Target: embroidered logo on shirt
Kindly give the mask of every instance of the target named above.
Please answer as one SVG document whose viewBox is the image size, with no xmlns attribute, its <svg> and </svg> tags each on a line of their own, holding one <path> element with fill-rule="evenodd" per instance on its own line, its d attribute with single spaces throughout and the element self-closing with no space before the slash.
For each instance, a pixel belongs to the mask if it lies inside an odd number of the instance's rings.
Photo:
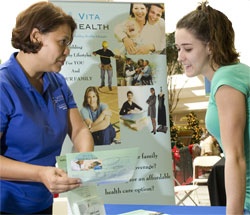
<svg viewBox="0 0 250 215">
<path fill-rule="evenodd" d="M 58 109 L 67 110 L 67 106 L 64 100 L 64 99 L 63 95 L 59 95 L 57 96 L 52 98 L 53 100 L 54 106 L 58 108 Z"/>
</svg>

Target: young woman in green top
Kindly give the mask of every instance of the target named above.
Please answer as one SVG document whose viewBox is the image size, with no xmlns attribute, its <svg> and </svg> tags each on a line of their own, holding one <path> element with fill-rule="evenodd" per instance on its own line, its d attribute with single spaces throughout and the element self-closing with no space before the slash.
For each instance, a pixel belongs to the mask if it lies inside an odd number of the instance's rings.
<svg viewBox="0 0 250 215">
<path fill-rule="evenodd" d="M 234 43 L 234 32 L 231 21 L 221 12 L 209 6 L 207 2 L 203 2 L 193 11 L 189 13 L 179 20 L 176 26 L 175 39 L 176 46 L 178 50 L 178 60 L 182 63 L 185 73 L 189 77 L 193 77 L 201 74 L 211 81 L 211 88 L 210 99 L 206 116 L 206 126 L 209 131 L 219 142 L 225 154 L 225 182 L 227 203 L 226 214 L 249 214 L 250 208 L 250 154 L 249 150 L 250 144 L 250 130 L 249 126 L 250 114 L 250 67 L 239 62 L 239 53 L 236 51 Z"/>
</svg>

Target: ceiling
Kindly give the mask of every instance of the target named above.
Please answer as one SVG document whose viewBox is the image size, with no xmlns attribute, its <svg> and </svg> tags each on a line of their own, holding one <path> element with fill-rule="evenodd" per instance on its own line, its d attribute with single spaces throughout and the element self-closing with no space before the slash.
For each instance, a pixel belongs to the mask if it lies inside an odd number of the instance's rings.
<svg viewBox="0 0 250 215">
<path fill-rule="evenodd" d="M 175 86 L 177 92 L 179 92 L 179 101 L 174 112 L 175 113 L 180 113 L 194 111 L 199 112 L 197 111 L 202 111 L 204 112 L 207 108 L 208 101 L 209 97 L 206 93 L 205 87 L 207 84 L 203 76 L 199 76 L 191 78 L 189 78 L 184 74 L 179 74 L 181 75 L 176 75 L 172 76 L 172 82 Z"/>
</svg>

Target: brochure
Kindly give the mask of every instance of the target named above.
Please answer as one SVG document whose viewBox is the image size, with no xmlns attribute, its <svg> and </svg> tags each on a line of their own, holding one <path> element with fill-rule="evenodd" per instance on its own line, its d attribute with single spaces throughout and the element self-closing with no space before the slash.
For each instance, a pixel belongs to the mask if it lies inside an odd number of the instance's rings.
<svg viewBox="0 0 250 215">
<path fill-rule="evenodd" d="M 58 169 L 59 168 L 63 169 L 67 173 L 69 177 L 79 178 L 82 180 L 83 186 L 80 187 L 71 191 L 67 192 L 67 196 L 72 214 L 76 215 L 80 214 L 93 215 L 106 215 L 104 205 L 103 199 L 98 196 L 97 185 L 101 184 L 116 183 L 128 182 L 130 180 L 134 173 L 138 158 L 138 147 L 134 147 L 132 148 L 121 149 L 115 150 L 108 150 L 88 152 L 76 153 L 69 153 L 63 156 L 56 157 Z"/>
<path fill-rule="evenodd" d="M 83 214 L 86 215 L 104 215 L 106 214 L 103 201 L 98 195 L 97 188 L 96 184 L 88 184 L 88 186 L 82 186 L 78 188 L 68 192 L 67 195 L 71 212 L 72 214 L 77 215 Z"/>
<path fill-rule="evenodd" d="M 134 173 L 137 162 L 138 157 L 138 153 L 139 147 L 129 148 L 114 150 L 107 150 L 90 152 L 78 153 L 70 153 L 66 154 L 67 174 L 68 172 L 69 177 L 80 178 L 85 185 L 88 182 L 94 182 L 98 185 L 100 184 L 128 182 Z"/>
</svg>

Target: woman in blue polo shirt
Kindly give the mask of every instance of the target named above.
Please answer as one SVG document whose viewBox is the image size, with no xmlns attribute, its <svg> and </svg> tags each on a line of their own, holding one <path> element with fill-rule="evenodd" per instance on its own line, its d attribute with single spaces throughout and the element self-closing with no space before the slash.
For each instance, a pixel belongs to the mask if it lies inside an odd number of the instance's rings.
<svg viewBox="0 0 250 215">
<path fill-rule="evenodd" d="M 76 188 L 80 186 L 80 180 L 76 178 L 69 178 L 65 172 L 55 167 L 55 157 L 60 155 L 62 145 L 66 135 L 70 137 L 77 151 L 93 151 L 93 140 L 88 128 L 84 123 L 78 110 L 72 94 L 63 77 L 58 73 L 63 65 L 69 52 L 69 46 L 72 40 L 76 24 L 72 18 L 50 2 L 37 2 L 18 15 L 12 34 L 12 46 L 21 51 L 12 54 L 9 60 L 0 66 L 0 104 L 0 130 L 1 145 L 0 166 L 0 184 L 1 192 L 0 213 L 29 214 L 33 213 L 52 214 L 53 193 L 61 193 Z"/>
<path fill-rule="evenodd" d="M 226 205 L 226 214 L 250 214 L 250 125 L 250 67 L 244 64 L 239 62 L 239 53 L 236 51 L 234 43 L 234 32 L 231 21 L 221 12 L 207 5 L 207 2 L 203 2 L 193 11 L 189 13 L 179 20 L 176 26 L 175 37 L 176 46 L 178 51 L 178 59 L 183 65 L 185 73 L 188 77 L 193 77 L 201 74 L 211 81 L 211 90 L 209 103 L 206 118 L 206 126 L 209 131 L 217 140 L 225 153 L 225 169 Z"/>
</svg>

